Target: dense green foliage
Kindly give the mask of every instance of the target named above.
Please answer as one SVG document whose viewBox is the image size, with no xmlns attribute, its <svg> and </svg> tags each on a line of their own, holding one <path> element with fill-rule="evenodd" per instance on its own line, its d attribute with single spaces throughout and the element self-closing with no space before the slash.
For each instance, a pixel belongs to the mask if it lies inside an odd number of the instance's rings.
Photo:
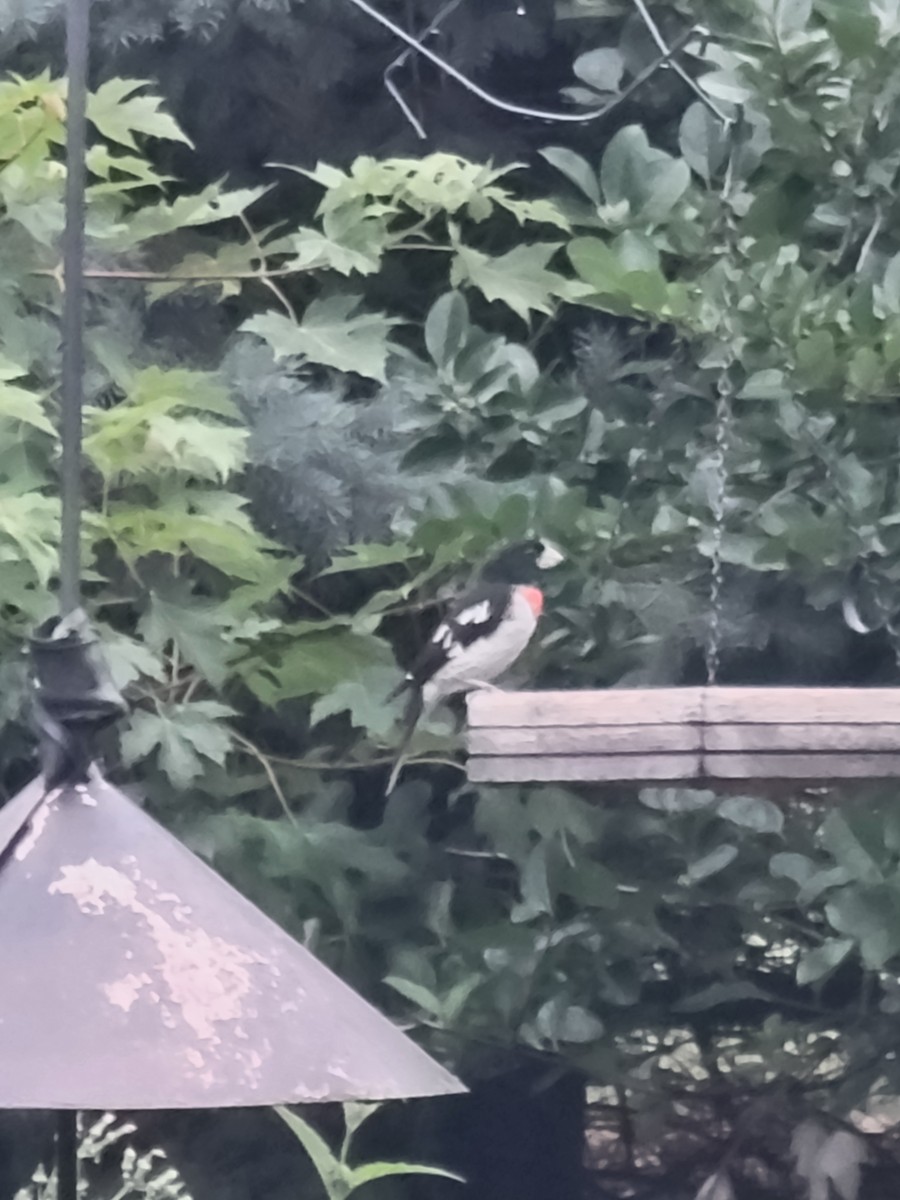
<svg viewBox="0 0 900 1200">
<path fill-rule="evenodd" d="M 675 789 L 470 788 L 463 780 L 453 719 L 444 712 L 419 733 L 404 785 L 386 803 L 382 792 L 400 711 L 384 699 L 434 620 L 434 601 L 498 542 L 533 530 L 558 540 L 570 557 L 551 587 L 543 633 L 518 678 L 566 688 L 697 681 L 704 678 L 716 490 L 717 411 L 727 422 L 720 677 L 727 682 L 894 682 L 896 666 L 890 630 L 862 637 L 846 629 L 838 602 L 860 562 L 882 626 L 900 573 L 897 513 L 900 251 L 896 217 L 900 24 L 895 5 L 874 0 L 711 0 L 653 10 L 670 40 L 696 19 L 711 32 L 686 61 L 728 125 L 670 71 L 654 77 L 613 119 L 577 129 L 531 125 L 525 166 L 470 162 L 454 139 L 388 156 L 368 123 L 363 157 L 350 137 L 317 165 L 273 133 L 246 189 L 196 183 L 204 164 L 228 162 L 216 121 L 183 110 L 179 81 L 160 76 L 199 147 L 199 168 L 174 121 L 146 89 L 111 78 L 93 94 L 90 209 L 91 347 L 87 553 L 90 607 L 135 710 L 110 758 L 118 779 L 138 779 L 154 811 L 367 995 L 419 1025 L 431 1048 L 473 1079 L 528 1057 L 575 1066 L 603 1088 L 640 1163 L 675 1128 L 690 1145 L 666 1185 L 685 1195 L 722 1166 L 737 1187 L 783 1187 L 791 1128 L 800 1172 L 812 1180 L 824 1161 L 852 1200 L 857 1143 L 824 1143 L 834 1125 L 895 1098 L 900 918 L 900 833 L 893 785 L 724 797 Z M 49 74 L 0 89 L 0 421 L 0 556 L 3 562 L 4 780 L 14 790 L 29 769 L 28 738 L 15 718 L 21 639 L 47 610 L 56 549 L 54 386 L 63 90 Z M 658 52 L 638 11 L 612 0 L 573 0 L 558 11 L 552 45 L 582 52 L 565 83 L 590 107 L 641 72 Z M 347 38 L 347 58 L 319 50 L 314 61 L 350 78 L 365 22 L 307 5 L 174 6 L 189 40 L 202 7 L 213 62 L 241 22 L 294 30 L 289 58 L 314 38 Z M 155 6 L 135 3 L 103 12 L 98 37 L 113 63 L 151 51 Z M 437 143 L 439 75 L 417 83 Z M 374 85 L 397 47 L 374 32 Z M 449 35 L 444 47 L 464 70 L 494 62 L 466 56 Z M 171 162 L 188 163 L 189 187 L 163 176 Z M 728 1200 L 720 1175 L 703 1200 Z M 133 51 L 116 43 L 127 12 Z"/>
</svg>

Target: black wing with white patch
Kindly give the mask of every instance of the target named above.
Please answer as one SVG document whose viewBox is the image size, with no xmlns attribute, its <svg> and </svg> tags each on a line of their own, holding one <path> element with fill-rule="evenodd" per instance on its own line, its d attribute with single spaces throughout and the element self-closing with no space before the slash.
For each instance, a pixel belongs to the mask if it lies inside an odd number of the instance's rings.
<svg viewBox="0 0 900 1200">
<path fill-rule="evenodd" d="M 431 679 L 445 664 L 479 639 L 490 635 L 495 631 L 509 610 L 513 592 L 510 586 L 497 583 L 481 583 L 471 589 L 451 605 L 429 641 L 409 671 L 407 678 L 420 687 Z"/>
</svg>

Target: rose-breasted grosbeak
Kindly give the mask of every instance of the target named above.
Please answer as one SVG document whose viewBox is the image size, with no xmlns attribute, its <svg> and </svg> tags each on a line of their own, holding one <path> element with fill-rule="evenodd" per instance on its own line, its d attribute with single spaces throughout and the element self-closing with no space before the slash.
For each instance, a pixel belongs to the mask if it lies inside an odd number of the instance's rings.
<svg viewBox="0 0 900 1200">
<path fill-rule="evenodd" d="M 543 608 L 543 595 L 536 583 L 542 572 L 564 561 L 559 549 L 538 538 L 509 546 L 485 565 L 477 582 L 452 604 L 400 685 L 390 695 L 389 700 L 406 691 L 411 692 L 398 757 L 386 790 L 391 793 L 403 764 L 405 751 L 419 718 L 448 696 L 487 687 L 513 664 L 526 647 L 534 633 Z"/>
</svg>

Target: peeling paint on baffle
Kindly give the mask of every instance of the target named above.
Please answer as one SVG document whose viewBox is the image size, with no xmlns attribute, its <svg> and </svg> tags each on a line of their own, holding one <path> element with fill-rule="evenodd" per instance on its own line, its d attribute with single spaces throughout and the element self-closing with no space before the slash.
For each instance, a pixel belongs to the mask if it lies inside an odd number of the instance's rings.
<svg viewBox="0 0 900 1200">
<path fill-rule="evenodd" d="M 250 966 L 263 965 L 272 970 L 265 958 L 197 928 L 176 928 L 173 919 L 182 923 L 188 910 L 173 893 L 166 893 L 166 900 L 175 905 L 170 919 L 152 909 L 139 898 L 138 884 L 153 890 L 153 881 L 128 878 L 122 871 L 91 858 L 79 864 L 62 866 L 60 877 L 49 886 L 49 893 L 70 896 L 86 916 L 99 916 L 116 907 L 126 909 L 143 920 L 160 956 L 156 968 L 169 1000 L 198 1038 L 210 1041 L 212 1047 L 220 1043 L 216 1028 L 218 1022 L 239 1020 L 256 1014 L 246 1009 L 245 1000 L 251 992 Z M 106 997 L 119 1006 L 133 1003 L 142 988 L 152 981 L 132 973 L 105 986 Z"/>
<path fill-rule="evenodd" d="M 19 862 L 23 861 L 31 854 L 38 842 L 47 824 L 51 810 L 51 806 L 55 807 L 55 796 L 48 796 L 37 808 L 28 821 L 28 831 L 20 838 L 13 851 L 14 856 Z"/>
</svg>

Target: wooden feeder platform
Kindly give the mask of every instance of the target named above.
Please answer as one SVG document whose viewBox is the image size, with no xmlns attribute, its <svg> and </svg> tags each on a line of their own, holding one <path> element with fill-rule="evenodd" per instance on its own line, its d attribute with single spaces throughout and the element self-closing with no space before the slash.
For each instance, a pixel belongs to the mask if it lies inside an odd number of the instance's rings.
<svg viewBox="0 0 900 1200">
<path fill-rule="evenodd" d="M 767 780 L 825 781 L 856 778 L 900 778 L 900 689 L 875 688 L 713 687 L 535 692 L 475 692 L 469 697 L 468 776 L 474 782 L 690 782 L 698 783 Z"/>
</svg>

